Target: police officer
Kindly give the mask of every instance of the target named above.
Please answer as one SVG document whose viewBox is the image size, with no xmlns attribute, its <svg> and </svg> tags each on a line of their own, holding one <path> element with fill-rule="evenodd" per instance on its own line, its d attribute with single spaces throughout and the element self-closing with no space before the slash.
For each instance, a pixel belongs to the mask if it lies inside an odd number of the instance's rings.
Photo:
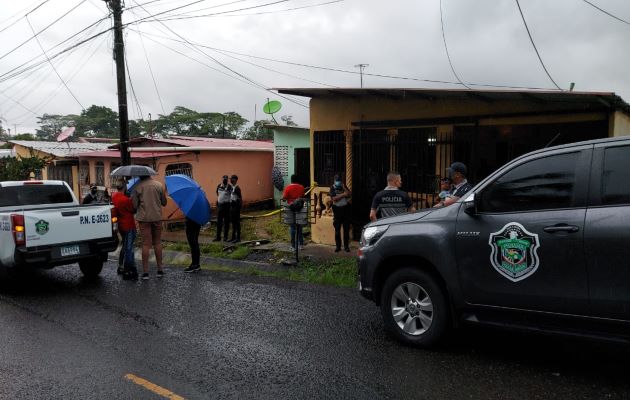
<svg viewBox="0 0 630 400">
<path fill-rule="evenodd" d="M 232 188 L 230 200 L 230 218 L 232 225 L 232 234 L 230 242 L 237 243 L 241 241 L 240 237 L 241 235 L 240 216 L 240 212 L 242 204 L 242 195 L 240 186 L 237 183 L 238 179 L 237 175 L 233 174 L 230 178 L 230 183 Z"/>
<path fill-rule="evenodd" d="M 228 241 L 228 236 L 230 221 L 230 205 L 231 201 L 232 187 L 228 181 L 228 175 L 224 175 L 222 178 L 222 182 L 218 185 L 216 190 L 217 198 L 217 231 L 215 241 L 221 241 L 221 232 L 223 228 L 223 240 Z"/>
<path fill-rule="evenodd" d="M 461 162 L 453 162 L 447 170 L 448 176 L 452 183 L 452 189 L 451 194 L 435 206 L 436 208 L 448 206 L 454 203 L 472 189 L 472 185 L 468 181 L 466 177 L 467 175 L 467 168 L 465 164 Z"/>
<path fill-rule="evenodd" d="M 96 203 L 98 200 L 98 188 L 96 184 L 92 183 L 90 186 L 90 191 L 84 198 L 82 202 L 82 204 L 89 204 Z"/>
</svg>

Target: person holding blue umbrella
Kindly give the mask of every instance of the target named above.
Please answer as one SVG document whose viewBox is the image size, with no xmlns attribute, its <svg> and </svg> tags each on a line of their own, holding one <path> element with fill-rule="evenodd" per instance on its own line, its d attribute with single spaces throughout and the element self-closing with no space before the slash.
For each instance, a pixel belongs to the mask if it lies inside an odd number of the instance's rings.
<svg viewBox="0 0 630 400">
<path fill-rule="evenodd" d="M 198 183 L 186 175 L 177 174 L 168 176 L 165 179 L 169 196 L 173 199 L 185 216 L 186 231 L 186 235 L 191 251 L 191 264 L 183 272 L 189 273 L 200 270 L 200 252 L 198 239 L 201 227 L 210 221 L 210 206 L 205 193 Z"/>
</svg>

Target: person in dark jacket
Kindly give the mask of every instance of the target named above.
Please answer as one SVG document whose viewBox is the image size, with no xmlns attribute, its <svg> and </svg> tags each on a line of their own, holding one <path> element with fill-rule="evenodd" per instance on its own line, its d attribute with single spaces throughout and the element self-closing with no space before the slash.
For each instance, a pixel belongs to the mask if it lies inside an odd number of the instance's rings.
<svg viewBox="0 0 630 400">
<path fill-rule="evenodd" d="M 82 204 L 89 204 L 96 203 L 97 201 L 98 193 L 98 189 L 97 184 L 94 183 L 90 184 L 90 192 L 86 195 L 82 201 Z"/>
<path fill-rule="evenodd" d="M 228 236 L 230 221 L 230 211 L 232 187 L 228 181 L 228 175 L 224 175 L 222 178 L 222 182 L 218 185 L 216 190 L 217 198 L 217 231 L 215 241 L 221 241 L 221 234 L 223 229 L 223 240 L 228 242 Z"/>
<path fill-rule="evenodd" d="M 349 243 L 349 233 L 351 218 L 351 207 L 349 200 L 351 196 L 351 192 L 347 186 L 342 181 L 340 175 L 335 175 L 334 182 L 329 191 L 329 195 L 332 200 L 333 220 L 333 224 L 335 231 L 335 241 L 336 247 L 335 252 L 341 251 L 342 240 L 341 239 L 341 229 L 343 226 L 343 242 L 345 252 L 350 252 Z"/>
<path fill-rule="evenodd" d="M 230 242 L 237 243 L 241 241 L 241 236 L 240 213 L 242 205 L 242 195 L 240 186 L 237 184 L 238 180 L 238 176 L 233 174 L 230 178 L 230 182 L 232 189 L 230 200 L 230 219 L 232 226 L 232 234 Z"/>
</svg>

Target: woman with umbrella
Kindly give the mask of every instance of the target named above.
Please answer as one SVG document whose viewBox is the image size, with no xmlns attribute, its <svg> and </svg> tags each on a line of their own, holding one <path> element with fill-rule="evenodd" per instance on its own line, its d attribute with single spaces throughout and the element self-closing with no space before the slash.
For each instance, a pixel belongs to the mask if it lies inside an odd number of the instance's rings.
<svg viewBox="0 0 630 400">
<path fill-rule="evenodd" d="M 198 239 L 201 227 L 210 221 L 210 204 L 207 199 L 205 193 L 197 183 L 186 175 L 177 174 L 168 176 L 165 179 L 167 188 L 169 195 L 175 202 L 184 214 L 186 218 L 186 237 L 191 250 L 191 265 L 186 268 L 183 272 L 190 273 L 200 270 L 200 252 Z"/>
</svg>

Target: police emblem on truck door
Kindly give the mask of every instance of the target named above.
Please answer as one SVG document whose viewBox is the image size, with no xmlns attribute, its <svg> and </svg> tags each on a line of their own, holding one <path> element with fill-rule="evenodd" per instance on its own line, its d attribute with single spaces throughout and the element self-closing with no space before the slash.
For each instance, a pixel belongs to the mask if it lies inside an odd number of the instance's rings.
<svg viewBox="0 0 630 400">
<path fill-rule="evenodd" d="M 490 260 L 493 267 L 502 275 L 506 278 L 514 282 L 520 281 L 529 277 L 538 269 L 539 263 L 537 251 L 540 246 L 538 235 L 527 231 L 520 223 L 512 222 L 507 224 L 499 231 L 490 234 L 489 243 L 492 249 Z"/>
</svg>

